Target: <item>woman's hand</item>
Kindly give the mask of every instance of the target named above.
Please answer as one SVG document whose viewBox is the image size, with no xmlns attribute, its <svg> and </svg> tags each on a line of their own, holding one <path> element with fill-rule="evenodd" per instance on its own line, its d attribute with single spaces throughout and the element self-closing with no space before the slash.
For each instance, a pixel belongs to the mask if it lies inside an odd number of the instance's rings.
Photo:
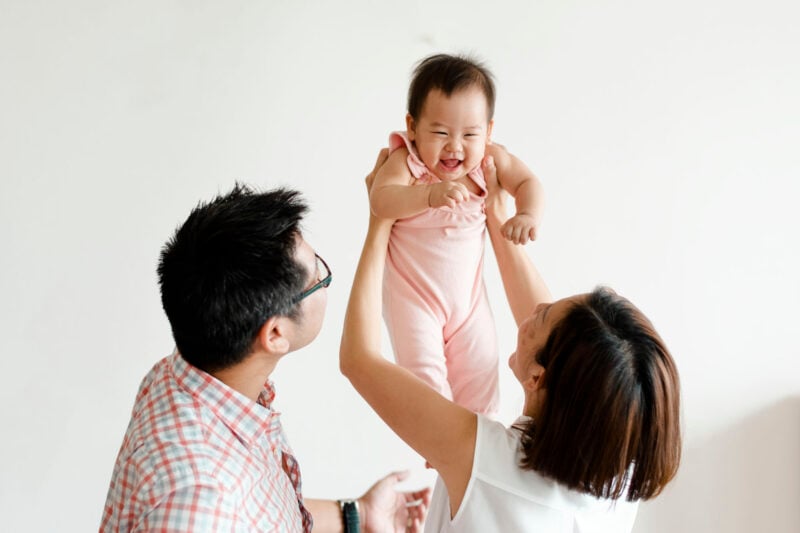
<svg viewBox="0 0 800 533">
<path fill-rule="evenodd" d="M 496 224 L 496 228 L 504 223 L 508 218 L 506 209 L 506 205 L 509 195 L 501 186 L 497 178 L 497 171 L 493 157 L 487 154 L 482 163 L 482 167 L 487 187 L 487 195 L 485 201 L 487 220 L 487 224 Z"/>
<path fill-rule="evenodd" d="M 367 191 L 367 198 L 374 184 L 377 173 L 386 162 L 389 156 L 389 151 L 387 147 L 380 150 L 373 169 L 369 172 L 365 178 L 365 183 Z M 378 218 L 370 209 L 369 231 L 390 231 L 391 227 L 394 223 L 394 219 Z"/>
<path fill-rule="evenodd" d="M 388 148 L 382 148 L 379 153 L 376 161 L 374 167 L 366 177 L 365 180 L 368 195 L 371 190 L 376 176 L 381 167 L 385 164 L 389 156 L 389 152 Z"/>
</svg>

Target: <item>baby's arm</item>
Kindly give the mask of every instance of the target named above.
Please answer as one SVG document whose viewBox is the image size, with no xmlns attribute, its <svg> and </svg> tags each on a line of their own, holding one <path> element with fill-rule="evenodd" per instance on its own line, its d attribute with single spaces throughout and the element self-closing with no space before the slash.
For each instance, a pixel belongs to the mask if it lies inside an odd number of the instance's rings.
<svg viewBox="0 0 800 533">
<path fill-rule="evenodd" d="M 406 163 L 408 152 L 406 148 L 399 148 L 392 153 L 386 162 L 379 170 L 370 193 L 370 204 L 372 212 L 380 218 L 397 219 L 406 218 L 422 212 L 429 207 L 454 207 L 457 203 L 467 200 L 469 196 L 469 192 L 463 184 L 455 182 L 442 182 L 433 184 L 412 186 L 414 179 Z"/>
<path fill-rule="evenodd" d="M 523 162 L 511 154 L 502 145 L 492 144 L 487 146 L 486 155 L 493 155 L 497 171 L 497 178 L 502 187 L 515 198 L 516 214 L 507 221 L 501 228 L 502 235 L 507 239 L 517 244 L 525 244 L 530 240 L 536 240 L 537 230 L 542 218 L 544 201 L 542 185 L 538 179 Z"/>
</svg>

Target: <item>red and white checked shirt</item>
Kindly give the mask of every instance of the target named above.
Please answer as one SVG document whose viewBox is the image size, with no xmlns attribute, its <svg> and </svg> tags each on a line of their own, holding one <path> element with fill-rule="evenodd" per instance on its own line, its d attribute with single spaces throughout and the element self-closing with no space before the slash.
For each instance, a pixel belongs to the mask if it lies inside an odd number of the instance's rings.
<svg viewBox="0 0 800 533">
<path fill-rule="evenodd" d="M 114 468 L 100 528 L 101 532 L 155 531 L 176 532 L 243 532 L 248 531 L 309 532 L 312 525 L 311 516 L 303 505 L 299 468 L 282 430 L 279 414 L 270 407 L 275 391 L 268 381 L 256 403 L 204 372 L 190 365 L 175 353 L 156 364 L 143 380 L 135 402 L 131 419 Z"/>
</svg>

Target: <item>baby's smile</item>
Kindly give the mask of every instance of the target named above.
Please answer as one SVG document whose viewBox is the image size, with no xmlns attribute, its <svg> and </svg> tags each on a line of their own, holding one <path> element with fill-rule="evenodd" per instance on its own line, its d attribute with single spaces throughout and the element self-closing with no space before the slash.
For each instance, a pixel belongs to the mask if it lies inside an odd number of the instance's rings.
<svg viewBox="0 0 800 533">
<path fill-rule="evenodd" d="M 441 159 L 440 162 L 442 166 L 449 170 L 456 170 L 461 165 L 462 161 L 459 159 L 452 158 L 454 159 Z"/>
</svg>

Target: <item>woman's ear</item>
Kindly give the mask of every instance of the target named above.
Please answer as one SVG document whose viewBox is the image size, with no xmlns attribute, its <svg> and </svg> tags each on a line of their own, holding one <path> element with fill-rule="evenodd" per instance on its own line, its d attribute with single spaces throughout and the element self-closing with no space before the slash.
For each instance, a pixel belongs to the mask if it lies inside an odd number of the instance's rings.
<svg viewBox="0 0 800 533">
<path fill-rule="evenodd" d="M 545 368 L 539 364 L 534 362 L 531 365 L 528 371 L 528 376 L 523 383 L 524 387 L 532 392 L 537 391 L 544 388 L 544 380 Z"/>
<path fill-rule="evenodd" d="M 416 125 L 414 119 L 408 112 L 406 116 L 407 136 L 411 142 L 415 140 L 415 131 Z"/>
<path fill-rule="evenodd" d="M 268 319 L 262 326 L 258 333 L 256 341 L 261 349 L 272 355 L 282 356 L 289 352 L 290 344 L 288 334 L 291 327 L 290 321 L 286 317 L 276 316 Z"/>
</svg>

